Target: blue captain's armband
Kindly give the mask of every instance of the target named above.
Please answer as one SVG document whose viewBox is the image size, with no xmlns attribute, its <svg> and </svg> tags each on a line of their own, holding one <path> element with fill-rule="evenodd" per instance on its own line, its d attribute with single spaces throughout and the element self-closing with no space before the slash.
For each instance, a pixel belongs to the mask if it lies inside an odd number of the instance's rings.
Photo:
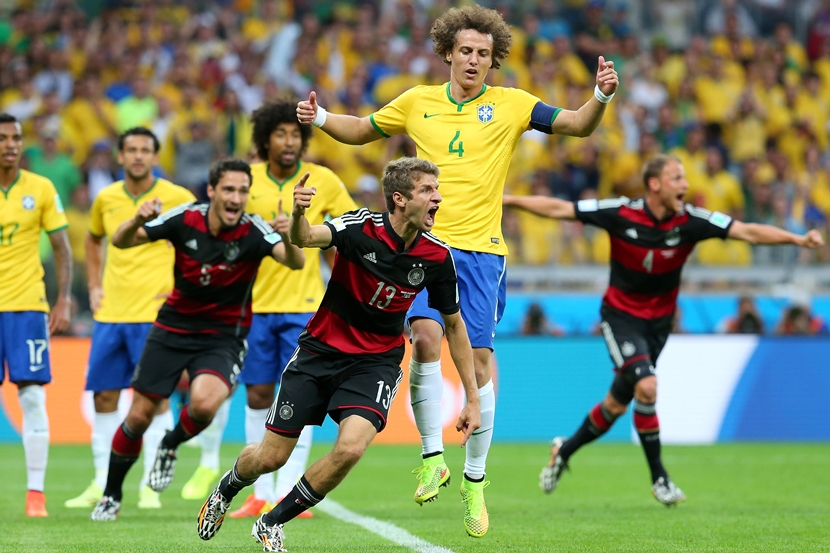
<svg viewBox="0 0 830 553">
<path fill-rule="evenodd" d="M 553 122 L 562 109 L 548 105 L 540 101 L 534 107 L 531 114 L 530 123 L 531 128 L 549 134 L 553 134 L 552 127 Z"/>
</svg>

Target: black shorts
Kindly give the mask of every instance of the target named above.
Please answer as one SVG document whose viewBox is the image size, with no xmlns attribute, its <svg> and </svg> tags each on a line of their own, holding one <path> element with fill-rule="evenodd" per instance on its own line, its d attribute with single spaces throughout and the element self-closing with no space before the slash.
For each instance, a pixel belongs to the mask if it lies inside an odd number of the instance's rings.
<svg viewBox="0 0 830 553">
<path fill-rule="evenodd" d="M 242 366 L 247 349 L 245 339 L 230 336 L 213 334 L 181 334 L 162 329 L 154 325 L 149 332 L 140 360 L 135 369 L 131 385 L 136 390 L 150 397 L 167 398 L 173 393 L 184 370 L 188 369 L 191 380 L 201 374 L 213 374 L 223 379 L 231 391 L 235 388 L 236 382 Z"/>
<path fill-rule="evenodd" d="M 611 392 L 620 403 L 629 404 L 633 396 L 634 387 L 638 381 L 655 374 L 655 365 L 658 357 L 664 347 L 672 328 L 672 316 L 649 320 L 638 318 L 603 304 L 601 311 L 601 321 L 600 326 L 617 374 Z"/>
<path fill-rule="evenodd" d="M 379 433 L 386 425 L 389 410 L 403 376 L 400 366 L 403 355 L 403 348 L 397 348 L 388 353 L 375 355 L 315 354 L 297 347 L 283 374 L 279 391 L 266 419 L 266 428 L 284 437 L 298 437 L 305 425 L 322 425 L 327 414 L 338 424 L 346 417 L 355 414 L 373 423 Z"/>
</svg>

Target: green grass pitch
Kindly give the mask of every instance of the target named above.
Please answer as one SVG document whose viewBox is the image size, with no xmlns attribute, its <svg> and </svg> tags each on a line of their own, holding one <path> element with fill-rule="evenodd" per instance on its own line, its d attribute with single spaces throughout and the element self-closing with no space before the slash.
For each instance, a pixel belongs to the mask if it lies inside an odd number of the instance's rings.
<svg viewBox="0 0 830 553">
<path fill-rule="evenodd" d="M 600 443 L 578 452 L 555 493 L 547 497 L 537 488 L 537 474 L 548 458 L 545 444 L 496 444 L 490 452 L 486 498 L 491 518 L 490 532 L 482 539 L 468 538 L 463 529 L 459 488 L 464 450 L 454 447 L 446 451 L 453 477 L 450 487 L 442 489 L 438 501 L 419 508 L 411 498 L 416 483 L 410 472 L 418 463 L 418 447 L 375 446 L 331 497 L 352 511 L 393 524 L 422 539 L 454 552 L 687 552 L 830 551 L 830 444 L 742 444 L 692 447 L 664 447 L 664 460 L 675 481 L 687 493 L 688 501 L 676 508 L 666 508 L 652 499 L 643 452 L 635 445 Z M 48 519 L 28 519 L 24 516 L 25 474 L 22 446 L 0 445 L 0 468 L 6 490 L 0 506 L 0 552 L 254 552 L 262 550 L 249 535 L 252 521 L 227 519 L 220 533 L 208 543 L 197 537 L 195 521 L 200 502 L 181 500 L 179 491 L 196 466 L 199 450 L 182 447 L 175 481 L 162 496 L 163 508 L 157 511 L 139 511 L 136 507 L 140 462 L 133 469 L 125 487 L 125 499 L 118 522 L 93 523 L 87 510 L 65 510 L 62 502 L 80 492 L 92 478 L 91 455 L 88 446 L 52 447 L 47 477 Z M 313 520 L 294 520 L 286 526 L 287 548 L 292 553 L 317 552 L 412 552 L 357 526 L 317 513 Z M 229 468 L 241 446 L 227 443 L 222 450 L 223 470 Z M 312 453 L 313 460 L 326 453 L 330 444 L 317 444 Z M 231 508 L 242 504 L 241 495 Z"/>
</svg>

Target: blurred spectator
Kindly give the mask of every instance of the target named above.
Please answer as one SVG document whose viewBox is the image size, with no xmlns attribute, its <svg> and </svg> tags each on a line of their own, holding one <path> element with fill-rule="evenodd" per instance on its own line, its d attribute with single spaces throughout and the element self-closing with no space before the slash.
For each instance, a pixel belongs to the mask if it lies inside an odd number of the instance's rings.
<svg viewBox="0 0 830 553">
<path fill-rule="evenodd" d="M 113 183 L 116 179 L 116 172 L 117 166 L 113 155 L 112 144 L 106 141 L 102 141 L 94 144 L 90 155 L 83 167 L 85 175 L 85 180 L 88 185 L 88 194 L 91 203 L 100 191 L 105 187 Z"/>
<path fill-rule="evenodd" d="M 217 156 L 217 150 L 215 142 L 210 133 L 207 123 L 195 118 L 190 124 L 187 132 L 175 137 L 175 148 L 176 152 L 174 182 L 189 189 L 197 198 L 206 199 L 206 186 L 208 179 L 208 174 L 210 166 Z"/>
<path fill-rule="evenodd" d="M 81 176 L 78 168 L 68 154 L 59 151 L 57 146 L 58 134 L 57 129 L 45 128 L 39 134 L 40 144 L 26 150 L 29 166 L 29 170 L 52 181 L 63 205 L 69 207 L 72 194 L 81 182 Z"/>
<path fill-rule="evenodd" d="M 723 320 L 718 327 L 718 331 L 723 333 L 738 334 L 764 334 L 764 325 L 763 321 L 758 313 L 754 300 L 751 296 L 741 296 L 738 301 L 738 307 L 737 314 Z"/>
<path fill-rule="evenodd" d="M 118 102 L 116 106 L 116 118 L 117 130 L 121 133 L 131 128 L 142 126 L 151 127 L 158 115 L 158 105 L 156 99 L 149 94 L 149 83 L 145 77 L 138 75 L 132 79 L 132 93 Z"/>
<path fill-rule="evenodd" d="M 786 308 L 780 321 L 776 329 L 776 334 L 793 336 L 797 335 L 806 336 L 810 336 L 824 334 L 828 334 L 828 326 L 821 317 L 812 315 L 809 307 L 801 305 L 794 305 Z"/>
<path fill-rule="evenodd" d="M 103 94 L 100 79 L 97 75 L 89 73 L 83 77 L 78 92 L 66 106 L 63 112 L 65 124 L 71 129 L 74 140 L 75 151 L 73 158 L 76 163 L 83 163 L 91 151 L 94 144 L 108 140 L 114 140 L 117 134 L 116 127 L 116 108 L 114 103 Z"/>
<path fill-rule="evenodd" d="M 565 335 L 563 328 L 551 322 L 545 314 L 542 307 L 539 303 L 531 303 L 528 307 L 522 326 L 521 333 L 524 336 L 555 336 L 560 337 Z"/>
<path fill-rule="evenodd" d="M 72 96 L 73 86 L 74 79 L 68 68 L 68 62 L 66 54 L 62 49 L 52 49 L 48 55 L 48 63 L 46 67 L 40 71 L 34 76 L 33 83 L 36 89 L 42 94 L 57 93 L 62 103 L 64 104 L 69 101 Z"/>
<path fill-rule="evenodd" d="M 220 155 L 224 157 L 235 157 L 244 158 L 252 146 L 252 136 L 253 126 L 247 113 L 243 111 L 236 93 L 231 90 L 227 90 L 222 99 L 223 105 L 221 111 L 217 114 L 216 127 L 217 139 Z"/>
</svg>

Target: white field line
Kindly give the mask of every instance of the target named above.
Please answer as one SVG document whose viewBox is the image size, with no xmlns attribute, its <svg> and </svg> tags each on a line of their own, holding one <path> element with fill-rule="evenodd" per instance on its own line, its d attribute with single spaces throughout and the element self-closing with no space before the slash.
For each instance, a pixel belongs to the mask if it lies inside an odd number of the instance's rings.
<svg viewBox="0 0 830 553">
<path fill-rule="evenodd" d="M 420 553 L 454 553 L 452 550 L 430 543 L 390 523 L 356 513 L 352 511 L 331 499 L 327 498 L 314 508 L 345 522 L 357 525 L 390 541 Z"/>
</svg>

